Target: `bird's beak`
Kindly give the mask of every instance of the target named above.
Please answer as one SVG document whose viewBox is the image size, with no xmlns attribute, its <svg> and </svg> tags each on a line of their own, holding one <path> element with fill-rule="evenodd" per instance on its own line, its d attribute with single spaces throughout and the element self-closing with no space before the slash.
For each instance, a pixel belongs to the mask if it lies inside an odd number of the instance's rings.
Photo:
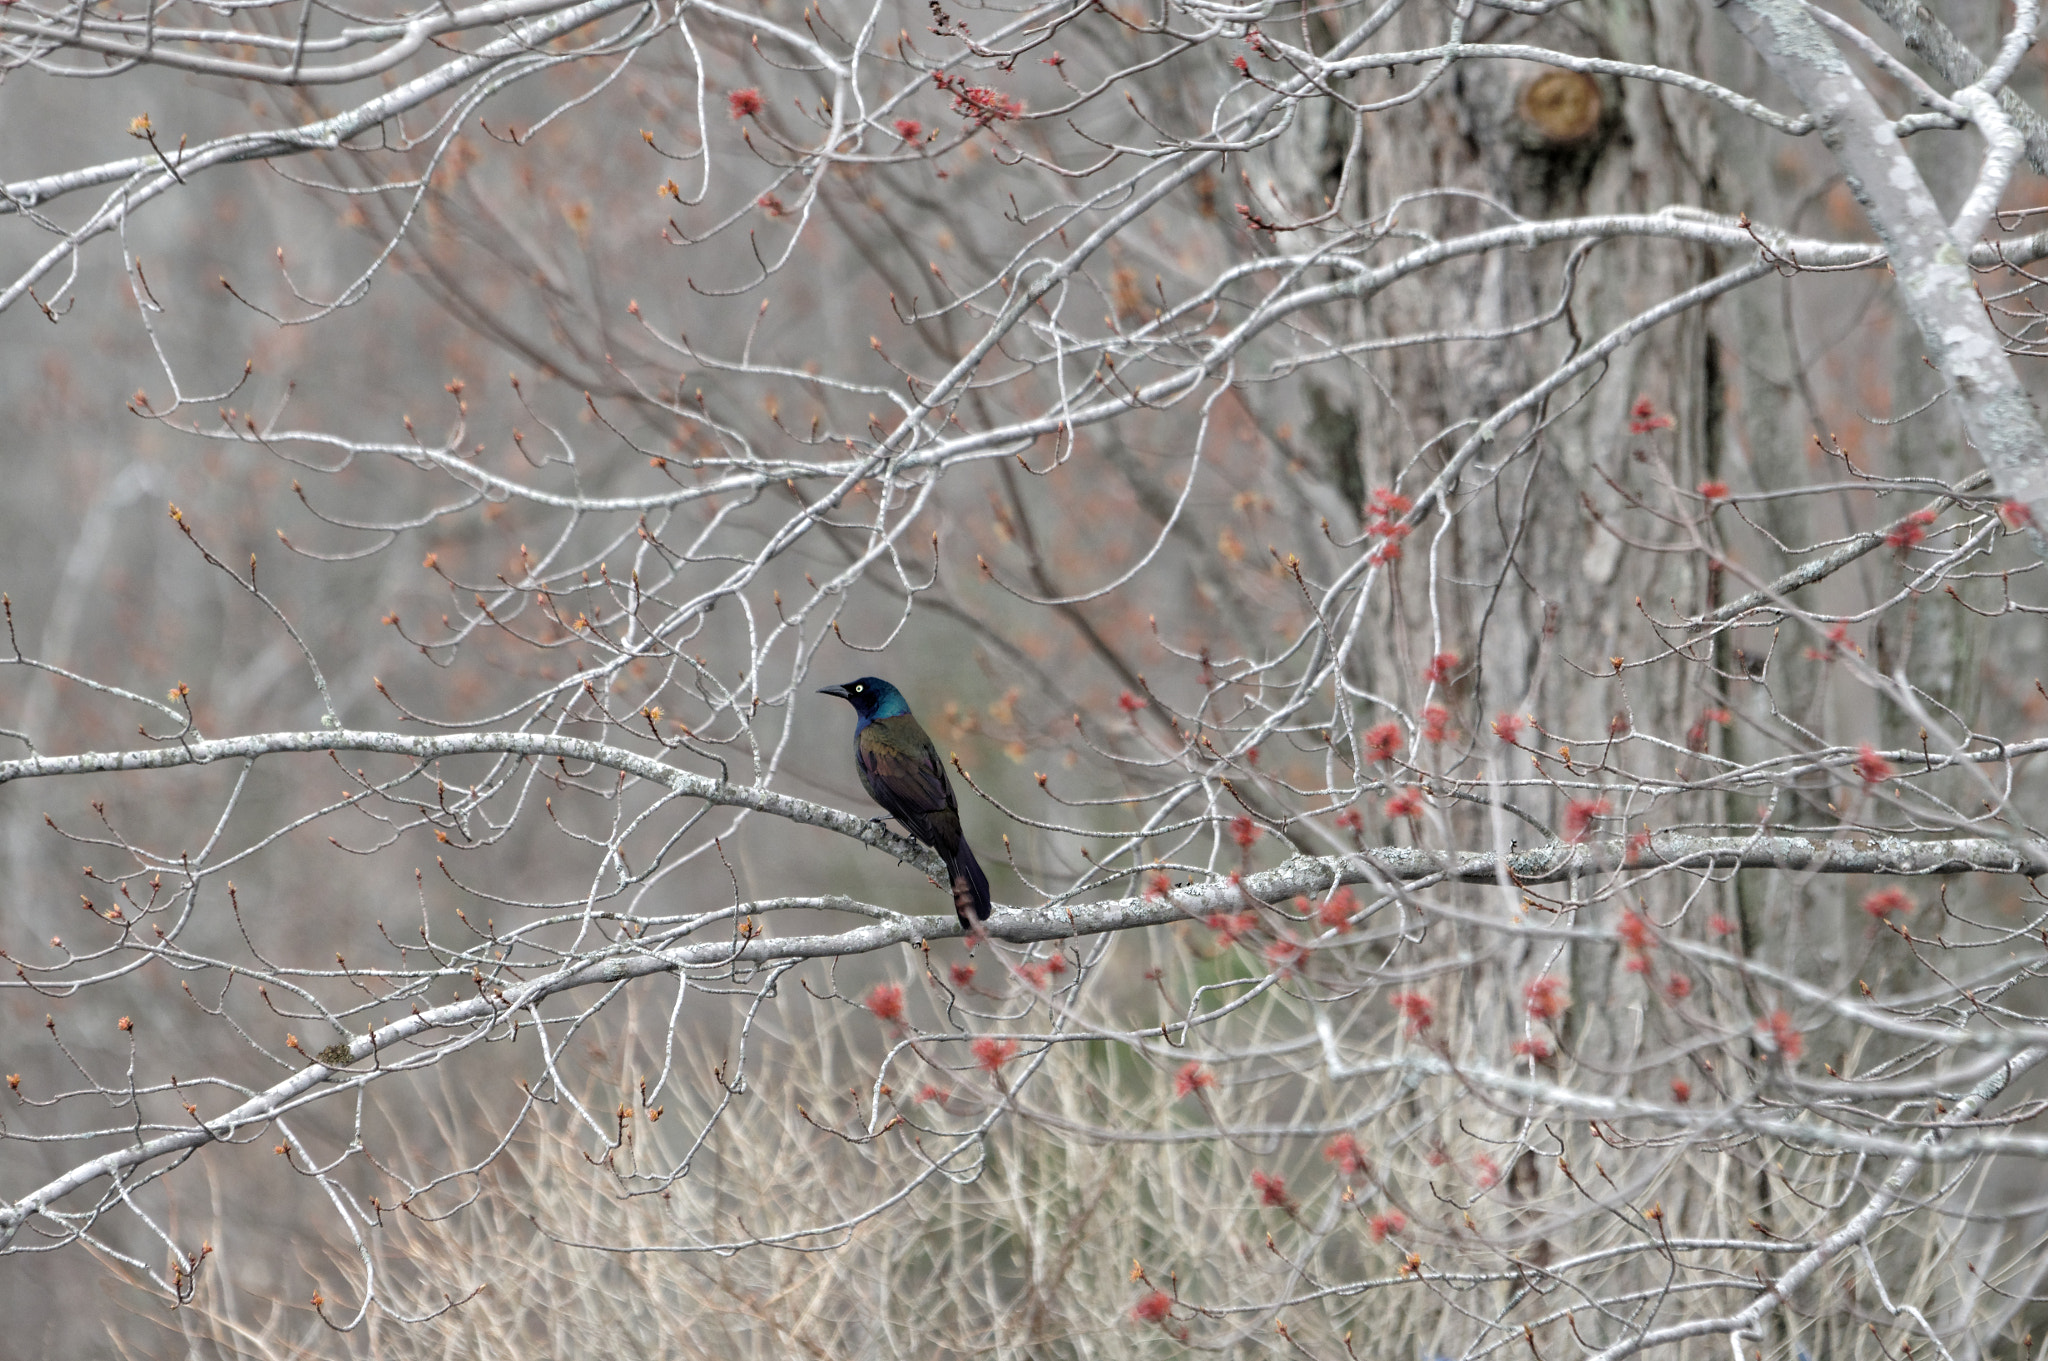
<svg viewBox="0 0 2048 1361">
<path fill-rule="evenodd" d="M 821 688 L 816 692 L 823 694 L 850 700 L 850 693 L 844 685 L 833 685 Z"/>
</svg>

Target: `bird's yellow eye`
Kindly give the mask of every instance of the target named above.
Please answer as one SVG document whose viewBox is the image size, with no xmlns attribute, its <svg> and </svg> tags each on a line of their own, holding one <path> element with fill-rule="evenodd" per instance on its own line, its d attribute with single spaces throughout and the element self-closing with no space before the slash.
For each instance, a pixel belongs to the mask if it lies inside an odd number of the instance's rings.
<svg viewBox="0 0 2048 1361">
<path fill-rule="evenodd" d="M 856 693 L 864 691 L 864 686 L 857 684 L 852 688 Z"/>
</svg>

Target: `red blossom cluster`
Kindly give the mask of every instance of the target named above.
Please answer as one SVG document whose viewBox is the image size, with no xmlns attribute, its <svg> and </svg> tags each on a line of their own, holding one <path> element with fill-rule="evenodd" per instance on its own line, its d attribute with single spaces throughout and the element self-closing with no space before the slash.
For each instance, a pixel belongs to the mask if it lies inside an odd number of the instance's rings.
<svg viewBox="0 0 2048 1361">
<path fill-rule="evenodd" d="M 1646 919 L 1630 909 L 1624 913 L 1616 933 L 1624 945 L 1627 956 L 1625 967 L 1630 973 L 1648 974 L 1651 969 L 1648 953 L 1655 945 Z"/>
<path fill-rule="evenodd" d="M 949 974 L 952 982 L 955 987 L 964 989 L 971 985 L 976 973 L 976 966 L 968 963 L 956 963 L 950 966 Z"/>
<path fill-rule="evenodd" d="M 1401 540 L 1408 536 L 1412 527 L 1399 521 L 1413 507 L 1410 499 L 1384 487 L 1372 490 L 1366 509 L 1366 536 L 1385 540 L 1367 558 L 1372 565 L 1385 565 L 1401 556 Z"/>
<path fill-rule="evenodd" d="M 916 120 L 907 118 L 896 120 L 894 127 L 899 137 L 906 142 L 918 140 L 923 132 L 921 123 Z"/>
<path fill-rule="evenodd" d="M 1502 741 L 1514 746 L 1519 746 L 1519 740 L 1525 721 L 1522 716 L 1509 712 L 1502 712 L 1493 720 L 1492 729 Z"/>
<path fill-rule="evenodd" d="M 1938 517 L 1937 512 L 1931 509 L 1922 509 L 1912 513 L 1886 534 L 1885 544 L 1901 553 L 1922 543 L 1927 538 L 1927 527 L 1933 524 Z"/>
<path fill-rule="evenodd" d="M 1865 912 L 1880 920 L 1887 918 L 1890 914 L 1911 911 L 1915 906 L 1913 899 L 1903 890 L 1896 886 L 1871 892 L 1863 901 L 1862 907 Z"/>
<path fill-rule="evenodd" d="M 1148 899 L 1162 898 L 1172 890 L 1171 878 L 1164 871 L 1158 871 L 1147 876 L 1143 890 L 1143 896 Z"/>
<path fill-rule="evenodd" d="M 1130 690 L 1125 690 L 1120 693 L 1118 701 L 1119 707 L 1126 713 L 1134 713 L 1146 707 L 1147 701 L 1136 697 Z"/>
<path fill-rule="evenodd" d="M 868 1010 L 878 1019 L 890 1023 L 902 1022 L 904 1014 L 904 990 L 900 985 L 891 983 L 878 984 L 868 993 L 865 1003 Z"/>
<path fill-rule="evenodd" d="M 1418 787 L 1410 786 L 1388 800 L 1384 806 L 1385 815 L 1390 819 L 1402 819 L 1420 816 L 1425 806 L 1424 791 Z"/>
<path fill-rule="evenodd" d="M 1384 763 L 1394 760 L 1398 755 L 1403 741 L 1400 726 L 1391 720 L 1372 726 L 1364 735 L 1367 758 L 1374 763 Z"/>
<path fill-rule="evenodd" d="M 1692 988 L 1690 980 L 1687 976 L 1674 973 L 1668 977 L 1665 987 L 1666 992 L 1672 1001 L 1681 1001 L 1689 996 Z"/>
<path fill-rule="evenodd" d="M 1473 1160 L 1473 1180 L 1480 1189 L 1487 1189 L 1497 1184 L 1500 1176 L 1498 1164 L 1488 1155 L 1482 1153 L 1475 1156 Z"/>
<path fill-rule="evenodd" d="M 2016 499 L 2007 499 L 2000 504 L 1998 513 L 2002 522 L 2009 528 L 2015 530 L 2024 528 L 2032 523 L 2032 513 L 2027 505 Z"/>
<path fill-rule="evenodd" d="M 1186 1097 L 1198 1091 L 1215 1087 L 1216 1080 L 1212 1072 L 1199 1062 L 1189 1061 L 1181 1066 L 1174 1078 L 1174 1090 L 1177 1099 Z"/>
<path fill-rule="evenodd" d="M 1853 650 L 1862 656 L 1862 649 L 1849 639 L 1847 624 L 1837 624 L 1828 631 L 1826 649 L 1807 648 L 1805 652 L 1806 658 L 1812 660 L 1832 660 L 1843 650 Z"/>
<path fill-rule="evenodd" d="M 1369 1162 L 1353 1134 L 1345 1131 L 1332 1138 L 1323 1150 L 1323 1157 L 1334 1164 L 1341 1175 L 1348 1177 L 1360 1175 L 1369 1169 Z"/>
<path fill-rule="evenodd" d="M 1337 828 L 1355 833 L 1361 832 L 1364 824 L 1362 814 L 1354 808 L 1346 808 L 1338 813 L 1334 820 Z"/>
<path fill-rule="evenodd" d="M 1217 944 L 1224 946 L 1232 945 L 1256 929 L 1258 922 L 1256 913 L 1247 911 L 1236 914 L 1217 912 L 1209 914 L 1204 923 L 1216 934 Z"/>
<path fill-rule="evenodd" d="M 1697 488 L 1698 494 L 1704 499 L 1710 502 L 1727 499 L 1731 493 L 1727 482 L 1717 480 L 1701 481 Z"/>
<path fill-rule="evenodd" d="M 1455 652 L 1446 651 L 1434 655 L 1422 674 L 1425 683 L 1434 685 L 1448 683 L 1460 660 Z"/>
<path fill-rule="evenodd" d="M 1895 768 L 1868 743 L 1860 746 L 1854 765 L 1856 772 L 1866 784 L 1875 784 L 1892 777 Z"/>
<path fill-rule="evenodd" d="M 1426 995 L 1411 991 L 1401 991 L 1393 994 L 1388 1001 L 1407 1023 L 1407 1033 L 1412 1037 L 1430 1028 L 1434 1018 L 1433 1002 Z"/>
<path fill-rule="evenodd" d="M 1423 725 L 1422 732 L 1423 740 L 1433 745 L 1440 745 L 1447 739 L 1448 727 L 1451 717 L 1450 711 L 1442 705 L 1433 703 L 1425 706 L 1422 712 Z"/>
<path fill-rule="evenodd" d="M 1682 1078 L 1672 1078 L 1670 1087 L 1674 1100 L 1681 1104 L 1689 1102 L 1691 1091 L 1690 1083 Z"/>
<path fill-rule="evenodd" d="M 1251 1176 L 1252 1186 L 1259 1195 L 1261 1206 L 1287 1209 L 1291 1209 L 1292 1204 L 1287 1194 L 1284 1178 L 1277 1175 L 1270 1175 L 1260 1171 L 1254 1171 Z"/>
<path fill-rule="evenodd" d="M 1576 844 L 1585 841 L 1598 820 L 1612 813 L 1612 805 L 1605 798 L 1572 799 L 1567 806 L 1564 822 L 1564 840 Z"/>
<path fill-rule="evenodd" d="M 1350 919 L 1358 909 L 1356 898 L 1349 886 L 1339 886 L 1334 893 L 1313 904 L 1305 894 L 1295 898 L 1296 910 L 1306 917 L 1313 913 L 1315 921 L 1324 928 L 1347 932 L 1351 929 Z"/>
<path fill-rule="evenodd" d="M 1537 1019 L 1551 1021 L 1561 1017 L 1571 1005 L 1565 981 L 1557 976 L 1545 974 L 1524 985 L 1523 994 L 1528 1014 Z"/>
<path fill-rule="evenodd" d="M 1041 991 L 1046 988 L 1050 977 L 1063 973 L 1067 967 L 1066 959 L 1058 954 L 1044 960 L 1027 963 L 1019 967 L 1019 973 L 1033 988 Z"/>
<path fill-rule="evenodd" d="M 1708 749 L 1708 724 L 1716 723 L 1726 726 L 1731 720 L 1730 711 L 1725 708 L 1713 707 L 1702 711 L 1701 715 L 1688 730 L 1686 736 L 1686 745 L 1689 750 L 1702 753 Z"/>
<path fill-rule="evenodd" d="M 1804 1042 L 1802 1033 L 1795 1028 L 1788 1013 L 1783 1008 L 1774 1011 L 1759 1026 L 1768 1045 L 1788 1063 L 1797 1060 L 1803 1054 Z"/>
<path fill-rule="evenodd" d="M 1264 958 L 1269 968 L 1276 973 L 1287 973 L 1295 971 L 1306 959 L 1308 953 L 1306 945 L 1283 937 L 1269 944 L 1264 951 Z"/>
<path fill-rule="evenodd" d="M 1406 1228 L 1407 1223 L 1405 1214 L 1396 1208 L 1373 1214 L 1368 1221 L 1368 1231 L 1375 1242 L 1383 1242 L 1391 1234 L 1398 1234 Z"/>
<path fill-rule="evenodd" d="M 750 87 L 732 92 L 728 97 L 729 108 L 732 117 L 737 120 L 758 115 L 762 111 L 764 104 L 758 89 Z"/>
<path fill-rule="evenodd" d="M 1708 923 L 1709 930 L 1716 935 L 1726 936 L 1736 934 L 1739 929 L 1738 924 L 1721 914 L 1716 913 L 1710 916 Z"/>
<path fill-rule="evenodd" d="M 1248 850 L 1256 841 L 1260 834 L 1260 830 L 1249 815 L 1241 814 L 1231 819 L 1230 830 L 1232 839 L 1241 849 Z"/>
<path fill-rule="evenodd" d="M 993 1074 L 1018 1053 L 1018 1042 L 1012 1039 L 999 1039 L 985 1036 L 975 1039 L 971 1046 L 972 1053 L 982 1068 Z"/>
<path fill-rule="evenodd" d="M 1156 1290 L 1142 1298 L 1133 1308 L 1132 1315 L 1138 1322 L 1150 1324 L 1160 1324 L 1170 1318 L 1173 1302 L 1170 1296 L 1164 1291 Z"/>
<path fill-rule="evenodd" d="M 1554 1053 L 1548 1042 L 1538 1036 L 1516 1041 L 1511 1050 L 1517 1058 L 1524 1058 L 1540 1064 L 1549 1062 Z"/>
<path fill-rule="evenodd" d="M 1630 413 L 1630 432 L 1638 435 L 1675 427 L 1675 419 L 1671 416 L 1658 413 L 1650 396 L 1642 395 L 1635 402 Z"/>
<path fill-rule="evenodd" d="M 933 73 L 935 85 L 952 96 L 954 113 L 983 126 L 999 121 L 1011 121 L 1023 115 L 1025 109 L 1021 101 L 991 88 L 970 85 L 963 79 L 939 70 Z"/>
</svg>

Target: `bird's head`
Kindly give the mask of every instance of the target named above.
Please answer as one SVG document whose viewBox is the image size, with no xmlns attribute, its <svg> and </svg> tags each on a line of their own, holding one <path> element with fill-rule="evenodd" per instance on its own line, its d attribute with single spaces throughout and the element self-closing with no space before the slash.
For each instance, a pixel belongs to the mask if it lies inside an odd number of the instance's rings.
<svg viewBox="0 0 2048 1361">
<path fill-rule="evenodd" d="M 863 723 L 909 713 L 909 706 L 899 691 L 887 681 L 872 677 L 863 677 L 840 685 L 822 687 L 819 693 L 840 697 L 851 703 Z"/>
</svg>

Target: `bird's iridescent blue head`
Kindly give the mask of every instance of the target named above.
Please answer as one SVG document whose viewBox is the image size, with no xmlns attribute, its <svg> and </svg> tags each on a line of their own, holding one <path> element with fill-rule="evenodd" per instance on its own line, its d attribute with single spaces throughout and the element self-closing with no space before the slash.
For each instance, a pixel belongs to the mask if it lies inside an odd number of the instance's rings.
<svg viewBox="0 0 2048 1361">
<path fill-rule="evenodd" d="M 844 698 L 853 705 L 859 720 L 857 730 L 873 721 L 904 715 L 910 712 L 907 702 L 896 688 L 887 681 L 872 676 L 859 678 L 841 685 L 823 687 L 818 692 Z"/>
</svg>

